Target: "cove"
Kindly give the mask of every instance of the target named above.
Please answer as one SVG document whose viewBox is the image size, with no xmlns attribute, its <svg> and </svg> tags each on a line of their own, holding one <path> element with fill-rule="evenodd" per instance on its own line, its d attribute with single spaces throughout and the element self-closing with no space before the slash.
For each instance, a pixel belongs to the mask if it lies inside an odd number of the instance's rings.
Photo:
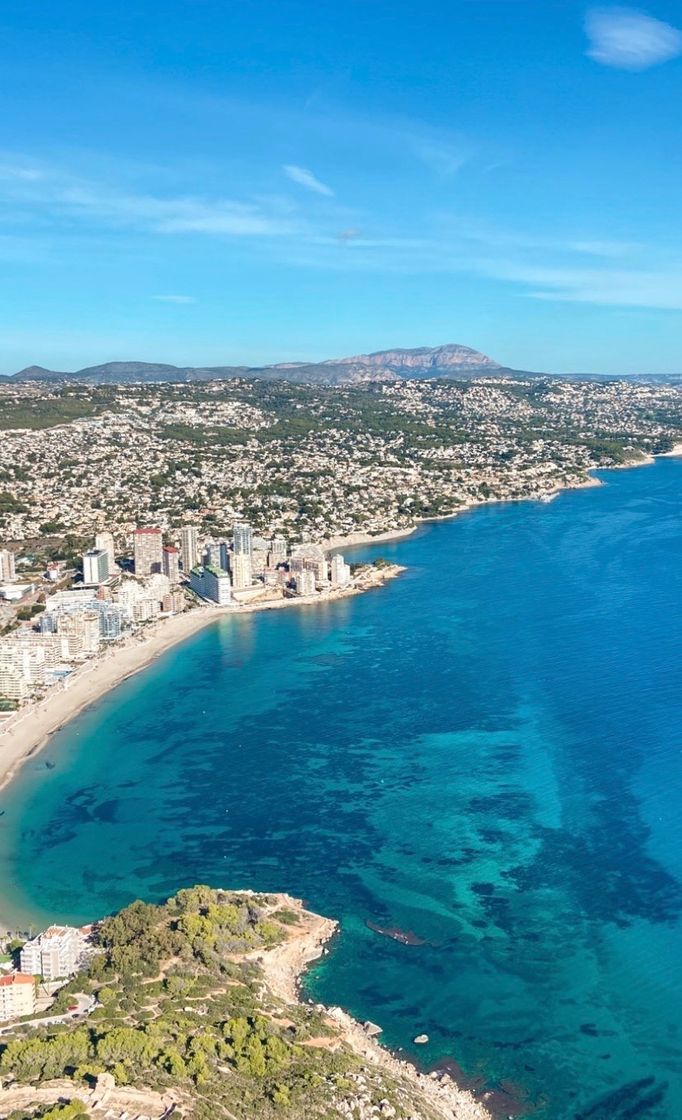
<svg viewBox="0 0 682 1120">
<path fill-rule="evenodd" d="M 90 920 L 140 897 L 156 901 L 193 882 L 291 892 L 342 923 L 341 936 L 306 981 L 309 995 L 383 1025 L 383 1041 L 429 1064 L 450 1059 L 490 1084 L 521 1085 L 543 1120 L 668 1120 L 682 1113 L 682 810 L 682 659 L 679 634 L 682 597 L 682 462 L 665 458 L 646 468 L 604 473 L 604 487 L 564 493 L 550 504 L 520 503 L 485 507 L 424 528 L 406 541 L 356 550 L 354 557 L 384 555 L 408 566 L 407 573 L 378 591 L 329 605 L 225 619 L 173 650 L 65 727 L 0 797 L 0 915 L 10 923 Z M 414 934 L 409 945 L 371 928 Z M 431 1039 L 425 1048 L 411 1043 L 422 1031 Z"/>
</svg>

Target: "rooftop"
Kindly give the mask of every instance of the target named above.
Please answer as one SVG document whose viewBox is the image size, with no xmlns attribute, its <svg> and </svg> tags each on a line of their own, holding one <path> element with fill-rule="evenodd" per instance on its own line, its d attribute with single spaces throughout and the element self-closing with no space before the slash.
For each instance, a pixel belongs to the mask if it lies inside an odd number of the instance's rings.
<svg viewBox="0 0 682 1120">
<path fill-rule="evenodd" d="M 0 977 L 0 987 L 9 987 L 18 984 L 35 984 L 35 978 L 31 975 L 17 972 L 4 976 Z"/>
</svg>

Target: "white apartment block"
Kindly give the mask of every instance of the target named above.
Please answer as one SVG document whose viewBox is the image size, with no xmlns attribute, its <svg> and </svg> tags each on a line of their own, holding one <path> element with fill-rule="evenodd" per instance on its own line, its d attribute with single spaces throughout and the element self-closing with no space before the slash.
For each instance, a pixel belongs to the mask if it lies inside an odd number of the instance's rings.
<svg viewBox="0 0 682 1120">
<path fill-rule="evenodd" d="M 341 554 L 337 554 L 332 557 L 331 564 L 331 581 L 333 587 L 345 587 L 351 582 L 351 568 L 345 561 Z"/>
<path fill-rule="evenodd" d="M 21 971 L 36 976 L 41 976 L 47 981 L 68 977 L 76 972 L 85 947 L 85 938 L 77 928 L 61 926 L 51 926 L 42 934 L 27 943 L 21 951 Z"/>
<path fill-rule="evenodd" d="M 116 569 L 115 550 L 115 544 L 113 534 L 107 531 L 103 531 L 95 534 L 95 550 L 103 551 L 107 554 L 109 575 L 113 574 Z"/>
<path fill-rule="evenodd" d="M 243 553 L 233 553 L 230 562 L 232 578 L 232 582 L 235 590 L 239 590 L 251 587 L 253 570 L 252 565 L 252 558 L 251 554 L 245 552 Z"/>
<path fill-rule="evenodd" d="M 315 571 L 310 568 L 304 568 L 296 573 L 295 579 L 297 595 L 304 596 L 315 594 L 316 589 L 316 578 Z"/>
<path fill-rule="evenodd" d="M 190 587 L 197 594 L 203 598 L 211 600 L 220 606 L 228 606 L 232 601 L 232 589 L 230 575 L 221 568 L 203 567 L 195 567 L 190 574 Z"/>
<path fill-rule="evenodd" d="M 180 531 L 180 557 L 183 570 L 188 576 L 192 569 L 197 565 L 199 559 L 198 544 L 198 531 L 196 527 L 190 526 L 183 526 Z"/>
<path fill-rule="evenodd" d="M 83 555 L 83 580 L 84 584 L 92 586 L 98 586 L 106 581 L 111 573 L 110 570 L 108 553 L 102 549 L 94 549 L 87 552 Z"/>
<path fill-rule="evenodd" d="M 6 549 L 0 549 L 0 583 L 11 582 L 16 579 L 15 557 L 13 553 Z"/>
</svg>

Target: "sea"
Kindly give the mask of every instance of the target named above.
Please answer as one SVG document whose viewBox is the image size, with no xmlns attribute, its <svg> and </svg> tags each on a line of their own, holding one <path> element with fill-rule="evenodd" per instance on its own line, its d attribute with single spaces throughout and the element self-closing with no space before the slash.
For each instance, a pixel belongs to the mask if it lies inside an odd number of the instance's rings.
<svg viewBox="0 0 682 1120">
<path fill-rule="evenodd" d="M 0 797 L 0 914 L 20 927 L 37 929 L 53 919 L 81 923 L 106 914 L 136 898 L 160 900 L 188 884 L 290 892 L 341 923 L 339 935 L 305 981 L 305 995 L 381 1025 L 383 1042 L 426 1069 L 447 1068 L 469 1085 L 494 1090 L 498 1113 L 550 1120 L 676 1120 L 682 1110 L 682 461 L 661 458 L 648 467 L 601 473 L 602 486 L 559 494 L 555 501 L 488 505 L 424 527 L 407 540 L 354 550 L 352 560 L 385 556 L 408 570 L 381 589 L 330 604 L 223 619 L 172 650 L 64 727 Z"/>
</svg>

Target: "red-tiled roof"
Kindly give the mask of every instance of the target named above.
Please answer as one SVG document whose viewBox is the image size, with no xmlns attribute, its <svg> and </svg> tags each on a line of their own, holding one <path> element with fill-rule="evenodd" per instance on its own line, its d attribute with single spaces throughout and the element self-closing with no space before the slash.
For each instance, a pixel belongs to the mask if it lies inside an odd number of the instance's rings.
<svg viewBox="0 0 682 1120">
<path fill-rule="evenodd" d="M 31 975 L 20 973 L 13 973 L 6 976 L 0 977 L 0 986 L 4 987 L 11 986 L 14 984 L 35 984 L 35 978 Z"/>
</svg>

